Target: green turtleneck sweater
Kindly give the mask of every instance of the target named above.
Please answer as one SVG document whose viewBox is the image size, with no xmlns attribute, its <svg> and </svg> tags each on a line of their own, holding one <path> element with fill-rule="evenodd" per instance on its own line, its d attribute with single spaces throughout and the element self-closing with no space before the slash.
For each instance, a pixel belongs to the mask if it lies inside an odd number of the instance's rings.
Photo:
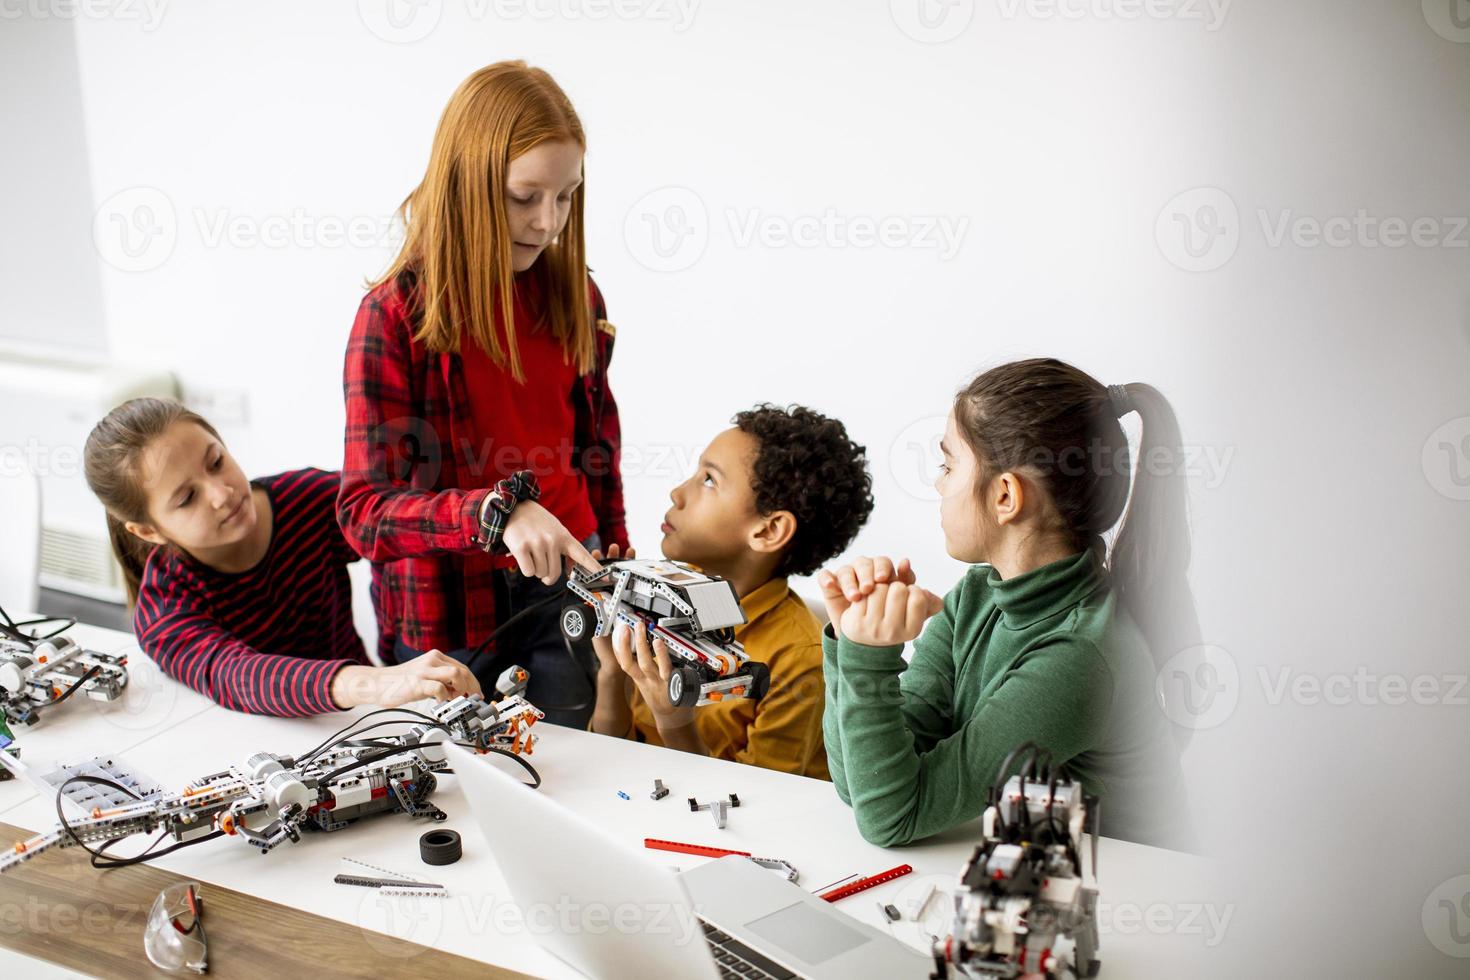
<svg viewBox="0 0 1470 980">
<path fill-rule="evenodd" d="M 840 798 L 853 808 L 862 835 L 872 843 L 890 847 L 924 838 L 979 816 L 1005 754 L 1028 740 L 1046 748 L 1089 793 L 1099 796 L 1102 835 L 1177 848 L 1191 841 L 1174 738 L 1155 693 L 1155 669 L 1147 644 L 1108 586 L 1107 575 L 1093 552 L 1084 552 L 1004 580 L 988 565 L 973 566 L 945 598 L 943 610 L 928 622 L 905 669 L 902 646 L 870 647 L 824 633 L 825 698 L 824 728 L 830 772 Z"/>
</svg>

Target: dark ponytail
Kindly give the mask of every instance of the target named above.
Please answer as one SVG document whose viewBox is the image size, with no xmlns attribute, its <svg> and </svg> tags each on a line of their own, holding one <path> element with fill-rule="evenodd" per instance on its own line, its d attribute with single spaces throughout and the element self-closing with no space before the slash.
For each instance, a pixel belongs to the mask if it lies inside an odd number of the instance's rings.
<svg viewBox="0 0 1470 980">
<path fill-rule="evenodd" d="M 1126 396 L 1125 407 L 1137 412 L 1141 420 L 1139 457 L 1127 510 L 1116 533 L 1108 565 L 1119 597 L 1149 641 L 1156 663 L 1201 642 L 1197 614 L 1186 576 L 1191 554 L 1182 438 L 1175 413 L 1164 395 L 1148 384 L 1132 383 L 1119 387 Z"/>
<path fill-rule="evenodd" d="M 123 574 L 130 609 L 135 605 L 146 561 L 155 546 L 127 531 L 126 522 L 149 523 L 146 494 L 137 473 L 140 457 L 149 444 L 177 421 L 194 422 L 218 439 L 218 433 L 207 421 L 177 401 L 157 398 L 138 398 L 126 402 L 114 409 L 93 428 L 86 441 L 83 455 L 85 476 L 89 486 L 105 507 L 110 543 Z"/>
<path fill-rule="evenodd" d="M 1056 528 L 1076 550 L 1092 549 L 1104 556 L 1104 532 L 1118 525 L 1107 565 L 1119 599 L 1143 632 L 1157 665 L 1181 650 L 1199 643 L 1198 622 L 1186 575 L 1190 555 L 1181 441 L 1177 421 L 1165 397 L 1144 383 L 1107 387 L 1077 368 L 1055 359 L 1043 358 L 1008 363 L 982 373 L 957 394 L 954 407 L 957 427 L 979 462 L 979 488 L 1006 470 L 1021 472 L 1040 482 L 1055 512 Z M 1133 479 L 1128 442 L 1118 417 L 1136 410 L 1142 419 L 1139 474 Z"/>
</svg>

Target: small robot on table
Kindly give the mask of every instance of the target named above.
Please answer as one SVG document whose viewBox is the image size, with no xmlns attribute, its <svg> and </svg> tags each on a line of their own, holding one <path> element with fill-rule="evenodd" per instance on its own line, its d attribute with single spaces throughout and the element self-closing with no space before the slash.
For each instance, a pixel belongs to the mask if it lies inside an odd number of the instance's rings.
<svg viewBox="0 0 1470 980">
<path fill-rule="evenodd" d="M 42 639 L 33 638 L 17 631 L 0 631 L 0 710 L 8 724 L 34 726 L 39 722 L 43 711 L 78 694 L 95 701 L 116 701 L 128 683 L 127 655 L 103 654 L 85 649 L 73 639 L 60 636 Z"/>
<path fill-rule="evenodd" d="M 582 601 L 564 605 L 560 619 L 562 632 L 571 641 L 610 635 L 618 621 L 646 634 L 651 639 L 661 639 L 677 664 L 667 683 L 670 701 L 679 707 L 704 706 L 733 696 L 759 700 L 770 688 L 770 672 L 766 664 L 751 660 L 734 636 L 734 628 L 748 622 L 730 582 L 703 573 L 683 563 L 665 559 L 632 559 L 605 563 L 594 573 L 576 567 L 568 578 L 568 589 Z"/>
<path fill-rule="evenodd" d="M 107 778 L 79 774 L 60 785 L 57 803 L 58 826 L 0 852 L 0 874 L 49 850 L 80 846 L 90 854 L 94 868 L 128 865 L 222 836 L 234 837 L 265 853 L 286 842 L 299 842 L 303 831 L 335 832 L 373 814 L 398 812 L 412 818 L 446 819 L 446 814 L 429 800 L 437 785 L 436 775 L 449 769 L 444 743 L 452 742 L 484 754 L 497 753 L 515 760 L 540 783 L 540 776 L 522 757 L 530 753 L 537 738 L 526 730 L 544 715 L 522 696 L 527 672 L 512 666 L 499 680 L 500 701 L 489 702 L 480 694 L 464 696 L 437 706 L 428 714 L 398 707 L 370 712 L 310 750 L 295 757 L 259 751 L 242 764 L 191 781 L 179 792 L 141 795 Z M 122 794 L 118 805 L 94 808 L 81 817 L 67 818 L 61 797 L 75 783 L 97 784 Z M 108 849 L 127 838 L 156 832 L 157 838 L 141 854 L 117 858 Z M 375 733 L 386 725 L 404 725 L 409 730 L 390 736 Z"/>
<path fill-rule="evenodd" d="M 1044 749 L 1028 742 L 1010 753 L 1002 764 L 982 821 L 984 839 L 961 870 L 952 935 L 938 940 L 933 949 L 935 969 L 931 980 L 1013 978 L 1028 975 L 1079 978 L 1095 977 L 1099 971 L 1096 874 L 1097 800 L 1084 794 L 1080 783 L 1066 777 Z M 1087 884 L 1080 852 L 1084 832 L 1092 837 L 1092 886 Z M 1069 963 L 1055 947 L 1062 937 L 1072 940 L 1073 954 Z M 1005 777 L 1018 758 L 1022 764 L 1017 775 Z"/>
</svg>

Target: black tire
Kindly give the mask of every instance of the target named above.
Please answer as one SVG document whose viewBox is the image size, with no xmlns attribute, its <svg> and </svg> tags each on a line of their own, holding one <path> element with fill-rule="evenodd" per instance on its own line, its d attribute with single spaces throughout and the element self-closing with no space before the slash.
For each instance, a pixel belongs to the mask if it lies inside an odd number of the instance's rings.
<svg viewBox="0 0 1470 980">
<path fill-rule="evenodd" d="M 747 689 L 746 698 L 752 700 L 759 700 L 764 697 L 770 688 L 771 678 L 769 667 L 765 663 L 752 661 L 747 664 L 747 668 L 750 678 L 750 683 Z"/>
<path fill-rule="evenodd" d="M 694 707 L 698 702 L 703 681 L 699 672 L 691 667 L 678 667 L 670 676 L 668 683 L 668 692 L 671 703 L 678 707 Z"/>
<path fill-rule="evenodd" d="M 575 603 L 563 606 L 559 619 L 562 634 L 568 640 L 574 643 L 581 641 L 590 631 L 589 626 L 590 617 L 586 605 L 582 603 Z"/>
</svg>

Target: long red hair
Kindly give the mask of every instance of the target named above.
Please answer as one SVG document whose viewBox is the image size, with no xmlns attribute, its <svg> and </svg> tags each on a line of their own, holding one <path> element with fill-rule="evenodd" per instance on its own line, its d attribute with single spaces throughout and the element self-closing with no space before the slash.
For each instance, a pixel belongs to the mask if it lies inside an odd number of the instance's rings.
<svg viewBox="0 0 1470 980">
<path fill-rule="evenodd" d="M 497 364 L 519 381 L 524 378 L 512 324 L 515 288 L 504 189 L 509 162 L 546 141 L 571 141 L 586 150 L 582 125 L 567 96 L 546 71 L 508 60 L 477 70 L 456 89 L 438 122 L 425 177 L 399 208 L 407 236 L 395 262 L 374 286 L 409 270 L 418 277 L 417 311 L 422 317 L 414 338 L 436 353 L 458 351 L 465 330 Z M 585 181 L 573 191 L 567 224 L 529 272 L 537 278 L 541 325 L 559 340 L 582 374 L 591 369 L 594 357 L 594 328 L 589 307 L 584 234 Z M 494 328 L 497 305 L 505 335 Z"/>
</svg>

